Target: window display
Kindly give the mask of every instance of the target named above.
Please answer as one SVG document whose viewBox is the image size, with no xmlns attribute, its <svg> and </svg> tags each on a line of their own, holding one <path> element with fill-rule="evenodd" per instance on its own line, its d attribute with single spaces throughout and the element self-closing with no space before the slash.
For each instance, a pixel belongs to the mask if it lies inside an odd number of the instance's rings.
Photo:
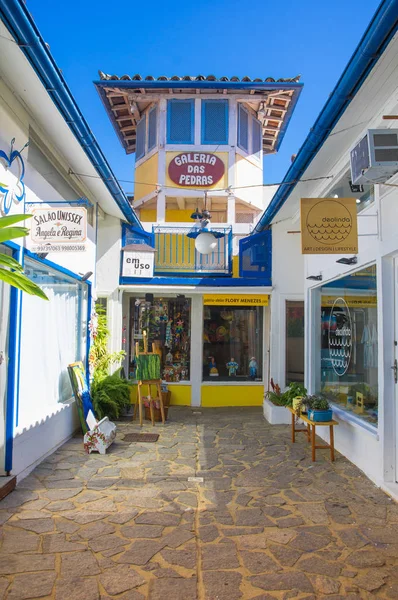
<svg viewBox="0 0 398 600">
<path fill-rule="evenodd" d="M 378 349 L 376 267 L 372 266 L 321 287 L 321 364 L 320 391 L 331 401 L 347 412 L 351 412 L 375 426 L 378 421 Z"/>
<path fill-rule="evenodd" d="M 262 381 L 263 308 L 256 306 L 248 307 L 204 306 L 203 353 L 203 381 Z"/>
<path fill-rule="evenodd" d="M 190 377 L 190 327 L 191 301 L 182 296 L 174 299 L 154 299 L 147 301 L 143 298 L 130 298 L 130 328 L 129 377 L 135 379 L 135 345 L 137 341 L 142 344 L 144 331 L 148 338 L 148 348 L 151 349 L 154 343 L 155 352 L 158 352 L 161 358 L 161 371 L 162 379 L 168 382 L 188 381 Z"/>
</svg>

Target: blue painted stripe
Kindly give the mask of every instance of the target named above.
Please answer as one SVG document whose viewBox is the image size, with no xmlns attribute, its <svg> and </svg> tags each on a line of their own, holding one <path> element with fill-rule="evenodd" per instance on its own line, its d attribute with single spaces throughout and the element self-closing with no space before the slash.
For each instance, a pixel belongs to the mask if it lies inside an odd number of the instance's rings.
<svg viewBox="0 0 398 600">
<path fill-rule="evenodd" d="M 247 287 L 272 287 L 272 280 L 269 278 L 230 278 L 230 276 L 220 277 L 213 277 L 209 276 L 205 277 L 191 277 L 183 275 L 179 277 L 170 277 L 166 276 L 158 276 L 151 278 L 120 278 L 120 285 L 139 285 L 158 286 L 167 285 L 205 287 L 226 287 L 230 288 Z"/>
</svg>

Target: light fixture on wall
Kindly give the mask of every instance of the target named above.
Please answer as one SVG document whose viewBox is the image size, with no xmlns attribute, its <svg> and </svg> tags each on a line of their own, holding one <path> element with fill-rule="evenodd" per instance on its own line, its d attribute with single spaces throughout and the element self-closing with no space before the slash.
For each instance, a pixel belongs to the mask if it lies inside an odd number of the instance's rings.
<svg viewBox="0 0 398 600">
<path fill-rule="evenodd" d="M 354 257 L 344 257 L 337 260 L 336 262 L 342 264 L 346 265 L 350 265 L 357 264 L 358 261 L 357 256 L 352 256 Z"/>
<path fill-rule="evenodd" d="M 93 276 L 93 272 L 89 271 L 90 272 L 87 272 L 81 276 L 81 281 L 87 281 L 91 276 L 92 274 Z"/>
<path fill-rule="evenodd" d="M 318 275 L 314 275 L 306 277 L 307 280 L 321 281 L 322 279 L 322 275 L 320 274 Z"/>
</svg>

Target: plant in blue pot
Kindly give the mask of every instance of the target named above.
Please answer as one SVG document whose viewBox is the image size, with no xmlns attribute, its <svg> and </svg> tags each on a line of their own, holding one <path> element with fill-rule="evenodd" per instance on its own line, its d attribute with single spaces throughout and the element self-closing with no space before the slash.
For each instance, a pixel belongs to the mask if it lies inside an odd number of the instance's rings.
<svg viewBox="0 0 398 600">
<path fill-rule="evenodd" d="M 308 411 L 308 418 L 313 421 L 318 422 L 326 422 L 332 420 L 333 414 L 332 410 L 329 403 L 327 399 L 318 397 L 312 397 Z"/>
</svg>

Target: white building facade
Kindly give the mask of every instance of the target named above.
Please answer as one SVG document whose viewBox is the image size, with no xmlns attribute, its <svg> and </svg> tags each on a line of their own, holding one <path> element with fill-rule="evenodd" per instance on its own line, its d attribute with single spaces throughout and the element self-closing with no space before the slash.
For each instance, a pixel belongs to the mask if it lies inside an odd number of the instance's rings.
<svg viewBox="0 0 398 600">
<path fill-rule="evenodd" d="M 354 185 L 350 164 L 350 150 L 372 130 L 390 131 L 392 140 L 398 141 L 397 123 L 398 105 L 398 65 L 397 2 L 383 3 L 297 156 L 283 181 L 308 180 L 297 184 L 287 193 L 280 188 L 259 223 L 259 230 L 270 226 L 276 243 L 276 232 L 283 222 L 283 232 L 273 249 L 273 259 L 281 263 L 283 256 L 290 269 L 274 271 L 274 286 L 283 288 L 290 278 L 294 283 L 295 293 L 305 301 L 305 383 L 310 394 L 322 394 L 331 401 L 334 415 L 340 424 L 335 429 L 335 444 L 337 449 L 359 467 L 377 484 L 394 496 L 398 498 L 398 381 L 397 370 L 398 348 L 398 242 L 396 224 L 398 217 L 398 176 L 394 175 L 377 183 L 374 175 L 360 185 Z M 345 198 L 356 198 L 358 230 L 358 255 L 301 255 L 300 198 Z M 271 376 L 278 378 L 282 364 L 281 360 L 271 370 Z M 279 322 L 283 324 L 282 315 L 286 298 L 281 297 Z M 298 255 L 301 261 L 301 281 L 297 281 Z M 277 318 L 272 323 L 275 338 L 282 330 L 276 331 Z M 338 336 L 344 331 L 344 349 Z M 329 436 L 319 428 L 319 435 Z"/>
<path fill-rule="evenodd" d="M 125 195 L 106 185 L 102 178 L 109 167 L 103 158 L 102 171 L 97 169 L 101 152 L 40 35 L 23 4 L 11 2 L 1 8 L 0 36 L 0 216 L 11 216 L 25 213 L 36 215 L 25 223 L 42 243 L 36 244 L 31 235 L 0 245 L 0 251 L 11 255 L 23 265 L 27 276 L 44 290 L 48 297 L 48 302 L 0 283 L 0 473 L 23 477 L 41 460 L 72 435 L 79 425 L 67 368 L 70 363 L 81 361 L 87 365 L 92 291 L 95 286 L 98 222 L 108 214 L 127 221 L 135 219 Z M 75 217 L 82 233 L 74 239 L 68 227 L 64 228 L 65 244 L 48 244 L 65 214 Z M 24 43 L 34 30 L 36 44 Z M 88 175 L 81 178 L 76 173 Z"/>
</svg>

